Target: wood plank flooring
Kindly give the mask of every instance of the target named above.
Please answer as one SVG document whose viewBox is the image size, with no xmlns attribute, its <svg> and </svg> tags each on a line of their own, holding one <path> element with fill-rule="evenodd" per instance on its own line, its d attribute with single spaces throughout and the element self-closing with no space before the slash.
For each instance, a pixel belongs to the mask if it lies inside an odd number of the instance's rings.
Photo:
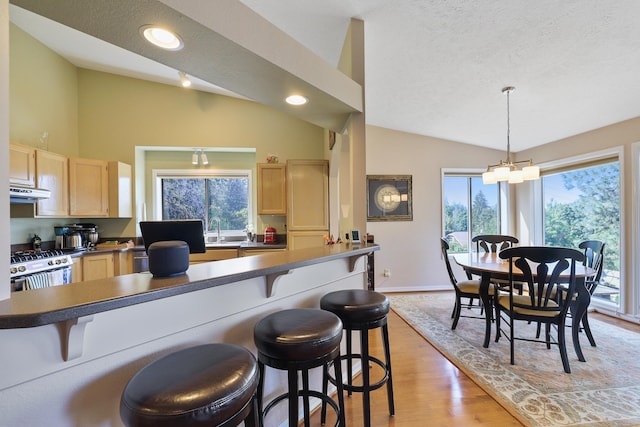
<svg viewBox="0 0 640 427">
<path fill-rule="evenodd" d="M 372 410 L 371 423 L 373 427 L 478 426 L 493 427 L 522 426 L 522 424 L 452 364 L 392 311 L 389 316 L 389 321 L 396 413 L 394 417 L 389 417 L 385 387 L 372 392 Z M 347 426 L 363 427 L 362 399 L 360 394 L 355 393 L 350 397 L 345 396 Z M 640 325 L 619 320 L 597 313 L 590 313 L 591 317 L 640 333 Z M 379 329 L 370 332 L 371 353 L 384 360 Z M 320 425 L 318 412 L 312 416 L 312 426 Z M 372 377 L 376 379 L 376 366 L 372 370 Z M 334 425 L 329 419 L 326 425 Z"/>
</svg>

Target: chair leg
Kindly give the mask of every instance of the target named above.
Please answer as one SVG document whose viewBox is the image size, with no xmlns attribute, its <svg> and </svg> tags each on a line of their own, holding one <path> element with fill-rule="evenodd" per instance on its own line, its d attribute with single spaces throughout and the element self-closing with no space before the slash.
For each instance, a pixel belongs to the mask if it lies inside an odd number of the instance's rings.
<svg viewBox="0 0 640 427">
<path fill-rule="evenodd" d="M 346 356 L 347 364 L 347 375 L 346 373 L 347 380 L 347 384 L 352 387 L 352 377 L 353 373 L 352 364 L 352 332 L 350 329 L 346 329 L 346 350 L 347 358 Z M 352 391 L 348 389 L 348 395 L 350 396 L 352 395 Z M 340 363 L 339 359 L 338 361 L 333 363 Z M 336 377 L 336 383 L 338 380 Z"/>
<path fill-rule="evenodd" d="M 339 423 L 338 424 L 339 427 L 345 427 L 345 414 L 344 393 L 342 379 L 342 368 L 340 355 L 338 355 L 334 361 L 334 374 L 336 379 L 340 378 L 340 380 L 336 382 L 336 395 L 337 393 L 339 411 L 338 418 Z M 324 426 L 324 421 L 322 423 Z"/>
<path fill-rule="evenodd" d="M 592 347 L 596 347 L 596 344 L 589 325 L 587 312 L 586 311 L 582 319 L 582 325 L 586 335 Z"/>
<path fill-rule="evenodd" d="M 310 415 L 309 392 L 309 376 L 307 368 L 302 370 L 303 394 L 303 401 L 304 423 L 304 427 L 310 427 Z"/>
<path fill-rule="evenodd" d="M 571 373 L 566 347 L 565 336 L 565 326 L 563 322 L 562 324 L 558 325 L 558 344 L 563 365 L 565 373 Z"/>
<path fill-rule="evenodd" d="M 545 326 L 545 333 L 546 345 L 547 349 L 550 349 L 551 347 L 551 325 L 550 323 L 546 323 Z"/>
<path fill-rule="evenodd" d="M 264 427 L 263 422 L 263 399 L 264 385 L 265 371 L 265 367 L 263 363 L 259 361 L 258 363 L 259 371 L 259 376 L 260 374 L 259 380 L 256 401 L 258 414 L 259 426 Z"/>
<path fill-rule="evenodd" d="M 456 302 L 454 308 L 454 318 L 451 328 L 453 330 L 455 330 L 457 326 L 460 317 L 461 311 L 461 306 L 462 302 L 460 297 L 456 296 Z"/>
<path fill-rule="evenodd" d="M 328 363 L 324 365 L 323 364 L 322 392 L 324 395 L 328 395 L 328 385 L 329 381 L 328 370 Z M 321 406 L 321 424 L 324 425 L 326 421 L 327 402 L 323 400 Z M 336 379 L 336 383 L 343 379 Z M 337 363 L 340 363 L 339 358 Z M 337 362 L 332 362 L 335 363 Z"/>
<path fill-rule="evenodd" d="M 514 341 L 515 343 L 514 336 L 514 327 L 515 321 L 512 316 L 510 322 L 510 361 L 511 365 L 515 365 L 515 354 Z"/>
<path fill-rule="evenodd" d="M 497 297 L 494 303 L 495 312 L 494 317 L 495 315 L 496 333 L 495 342 L 498 342 L 500 338 L 501 332 L 501 322 L 500 309 L 498 305 L 497 304 Z"/>
</svg>

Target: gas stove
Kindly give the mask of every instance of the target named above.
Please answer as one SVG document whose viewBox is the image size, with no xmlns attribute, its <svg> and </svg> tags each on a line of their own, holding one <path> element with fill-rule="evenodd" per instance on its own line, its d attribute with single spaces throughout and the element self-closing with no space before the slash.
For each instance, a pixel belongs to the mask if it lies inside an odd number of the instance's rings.
<svg viewBox="0 0 640 427">
<path fill-rule="evenodd" d="M 72 260 L 70 256 L 62 251 L 57 249 L 51 250 L 38 251 L 32 250 L 15 252 L 11 254 L 10 265 L 10 275 L 11 279 L 37 273 L 50 271 L 66 267 L 72 266 Z"/>
</svg>

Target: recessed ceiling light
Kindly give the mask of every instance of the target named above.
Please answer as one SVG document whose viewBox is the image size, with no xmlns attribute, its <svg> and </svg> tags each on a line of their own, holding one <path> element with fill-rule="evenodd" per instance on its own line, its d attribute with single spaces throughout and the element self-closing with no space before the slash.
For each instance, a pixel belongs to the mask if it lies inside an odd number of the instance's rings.
<svg viewBox="0 0 640 427">
<path fill-rule="evenodd" d="M 184 46 L 183 42 L 179 36 L 168 30 L 151 25 L 147 25 L 140 28 L 142 34 L 146 40 L 155 45 L 164 49 L 176 51 L 181 50 Z"/>
<path fill-rule="evenodd" d="M 303 105 L 309 102 L 309 99 L 301 95 L 290 95 L 292 96 L 288 96 L 285 100 L 288 104 L 295 105 Z"/>
</svg>

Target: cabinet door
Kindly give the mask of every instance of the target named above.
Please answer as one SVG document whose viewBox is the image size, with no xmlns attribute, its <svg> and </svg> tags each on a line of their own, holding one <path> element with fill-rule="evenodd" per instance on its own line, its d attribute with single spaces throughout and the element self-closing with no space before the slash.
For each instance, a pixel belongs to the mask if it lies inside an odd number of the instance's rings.
<svg viewBox="0 0 640 427">
<path fill-rule="evenodd" d="M 132 200 L 132 170 L 131 165 L 116 161 L 112 161 L 108 163 L 108 170 L 109 180 L 108 184 L 109 198 L 109 217 L 131 218 L 133 213 Z"/>
<path fill-rule="evenodd" d="M 286 166 L 283 164 L 258 164 L 257 168 L 258 181 L 257 196 L 258 215 L 286 215 L 287 211 L 286 194 Z"/>
<path fill-rule="evenodd" d="M 72 283 L 80 282 L 83 281 L 82 260 L 83 259 L 79 257 L 76 257 L 72 258 Z"/>
<path fill-rule="evenodd" d="M 82 257 L 82 263 L 83 281 L 99 279 L 109 278 L 114 276 L 114 258 L 112 253 L 107 254 L 91 255 L 86 255 Z"/>
<path fill-rule="evenodd" d="M 302 249 L 321 246 L 326 244 L 324 237 L 329 233 L 325 230 L 318 231 L 288 231 L 287 246 L 289 250 Z"/>
<path fill-rule="evenodd" d="M 328 185 L 328 160 L 288 160 L 287 165 L 287 189 L 288 199 L 287 226 L 289 231 L 320 230 L 328 230 L 329 226 Z"/>
<path fill-rule="evenodd" d="M 238 258 L 238 249 L 210 249 L 203 253 L 198 253 L 190 254 L 190 264 L 196 264 L 214 261 Z"/>
<path fill-rule="evenodd" d="M 36 150 L 36 177 L 37 187 L 52 191 L 49 199 L 39 199 L 36 205 L 36 215 L 40 217 L 47 216 L 68 216 L 69 210 L 68 185 L 69 181 L 68 168 L 68 160 L 65 156 L 47 151 L 40 150 Z"/>
<path fill-rule="evenodd" d="M 9 177 L 10 183 L 22 186 L 31 187 L 35 187 L 35 149 L 32 147 L 16 144 L 10 144 L 10 172 Z"/>
<path fill-rule="evenodd" d="M 108 216 L 109 211 L 108 176 L 108 166 L 106 161 L 90 159 L 74 158 L 69 158 L 69 216 L 92 217 Z"/>
</svg>

